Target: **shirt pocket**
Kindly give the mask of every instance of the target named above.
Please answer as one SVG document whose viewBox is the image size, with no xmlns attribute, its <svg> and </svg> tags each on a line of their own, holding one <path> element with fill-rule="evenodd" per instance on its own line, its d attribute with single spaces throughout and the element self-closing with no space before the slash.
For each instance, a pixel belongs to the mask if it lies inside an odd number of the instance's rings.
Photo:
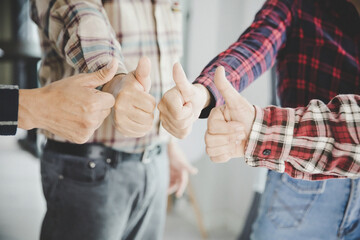
<svg viewBox="0 0 360 240">
<path fill-rule="evenodd" d="M 268 211 L 268 216 L 277 228 L 295 228 L 301 225 L 302 222 L 311 208 L 313 203 L 318 197 L 318 196 L 324 192 L 326 181 L 310 181 L 295 179 L 286 174 L 282 174 L 281 179 L 277 184 Z"/>
</svg>

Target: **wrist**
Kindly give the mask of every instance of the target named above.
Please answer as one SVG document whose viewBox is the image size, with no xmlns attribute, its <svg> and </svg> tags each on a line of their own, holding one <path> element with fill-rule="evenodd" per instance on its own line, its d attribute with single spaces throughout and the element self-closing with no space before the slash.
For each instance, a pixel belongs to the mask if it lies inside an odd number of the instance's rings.
<svg viewBox="0 0 360 240">
<path fill-rule="evenodd" d="M 211 98 L 210 93 L 206 87 L 201 84 L 196 83 L 195 85 L 194 83 L 194 87 L 196 87 L 199 91 L 200 94 L 199 95 L 201 99 L 201 103 L 202 109 L 203 109 L 209 106 Z"/>
<path fill-rule="evenodd" d="M 123 86 L 124 85 L 124 81 L 122 81 L 126 74 L 119 74 L 115 76 L 114 77 L 114 78 L 103 86 L 102 91 L 107 92 L 111 94 L 116 97 L 119 92 Z"/>
<path fill-rule="evenodd" d="M 39 127 L 36 123 L 37 123 L 36 118 L 39 117 L 37 111 L 41 108 L 36 104 L 37 100 L 37 96 L 39 95 L 39 89 L 20 89 L 19 92 L 19 99 L 18 120 L 18 127 L 23 129 L 28 130 Z"/>
</svg>

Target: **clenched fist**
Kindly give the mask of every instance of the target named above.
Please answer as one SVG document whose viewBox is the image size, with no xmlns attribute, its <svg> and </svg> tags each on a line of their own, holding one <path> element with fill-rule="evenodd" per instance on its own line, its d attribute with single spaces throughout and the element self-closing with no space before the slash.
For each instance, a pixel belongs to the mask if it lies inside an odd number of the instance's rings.
<svg viewBox="0 0 360 240">
<path fill-rule="evenodd" d="M 139 62 L 136 70 L 125 75 L 119 75 L 114 78 L 111 83 L 106 85 L 103 90 L 112 93 L 116 96 L 116 101 L 113 114 L 113 118 L 116 129 L 125 136 L 130 137 L 141 137 L 147 134 L 152 129 L 154 118 L 154 112 L 156 105 L 155 99 L 149 92 L 151 85 L 150 73 L 151 65 L 150 60 L 146 57 L 142 57 Z"/>
<path fill-rule="evenodd" d="M 181 139 L 186 137 L 191 131 L 193 123 L 197 120 L 203 108 L 204 108 L 210 103 L 210 95 L 207 89 L 202 84 L 191 84 L 189 83 L 181 65 L 178 63 L 174 65 L 173 72 L 173 76 L 176 86 L 165 93 L 158 106 L 160 113 L 160 119 L 164 128 L 171 134 L 176 137 Z"/>
<path fill-rule="evenodd" d="M 218 67 L 215 73 L 215 84 L 217 88 L 222 95 L 225 101 L 225 105 L 212 109 L 208 119 L 208 128 L 205 136 L 206 150 L 212 161 L 217 162 L 225 162 L 233 158 L 244 156 L 246 144 L 250 134 L 255 116 L 255 110 L 253 106 L 235 90 L 226 78 L 224 68 L 222 67 Z"/>
</svg>

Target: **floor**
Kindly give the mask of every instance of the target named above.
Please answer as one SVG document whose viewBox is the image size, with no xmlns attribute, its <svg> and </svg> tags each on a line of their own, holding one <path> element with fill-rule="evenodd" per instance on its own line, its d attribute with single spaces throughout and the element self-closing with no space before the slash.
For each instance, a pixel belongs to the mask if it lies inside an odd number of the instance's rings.
<svg viewBox="0 0 360 240">
<path fill-rule="evenodd" d="M 17 139 L 24 133 L 20 131 L 17 137 L 0 137 L 0 232 L 0 240 L 34 240 L 38 239 L 40 226 L 45 210 L 45 202 L 42 193 L 40 178 L 39 160 L 33 157 L 29 154 L 20 150 L 17 144 Z M 177 215 L 175 211 L 168 215 L 164 240 L 202 240 L 200 233 L 195 225 L 191 224 Z M 226 232 L 219 231 L 209 233 L 209 239 L 219 240 L 232 239 L 234 238 Z"/>
</svg>

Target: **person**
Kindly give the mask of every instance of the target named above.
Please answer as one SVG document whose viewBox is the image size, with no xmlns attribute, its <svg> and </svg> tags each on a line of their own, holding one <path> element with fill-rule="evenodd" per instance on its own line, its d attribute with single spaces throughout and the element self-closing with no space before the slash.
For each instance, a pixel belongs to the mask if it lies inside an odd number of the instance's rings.
<svg viewBox="0 0 360 240">
<path fill-rule="evenodd" d="M 47 210 L 41 230 L 41 239 L 162 239 L 166 212 L 167 190 L 176 192 L 176 196 L 181 196 L 185 188 L 189 175 L 195 173 L 196 169 L 188 163 L 180 148 L 160 125 L 158 113 L 155 109 L 156 103 L 172 85 L 172 64 L 180 59 L 182 49 L 181 38 L 181 10 L 178 2 L 167 0 L 155 1 L 151 0 L 139 1 L 117 0 L 110 1 L 90 0 L 84 1 L 72 0 L 44 1 L 32 0 L 32 19 L 38 25 L 43 53 L 42 64 L 39 75 L 43 85 L 80 72 L 94 72 L 109 62 L 109 58 L 115 57 L 118 67 L 115 78 L 101 87 L 102 91 L 113 94 L 116 100 L 111 114 L 89 140 L 86 144 L 80 145 L 67 143 L 56 135 L 44 133 L 48 139 L 41 162 L 44 194 L 47 202 Z M 168 156 L 170 161 L 170 182 Z"/>
<path fill-rule="evenodd" d="M 110 113 L 115 103 L 114 97 L 110 94 L 96 90 L 95 88 L 108 82 L 113 78 L 117 69 L 116 61 L 111 61 L 108 66 L 103 68 L 96 72 L 88 74 L 81 74 L 66 78 L 51 84 L 42 88 L 34 89 L 20 89 L 14 85 L 0 85 L 0 135 L 15 135 L 17 131 L 17 127 L 27 130 L 35 128 L 39 128 L 47 130 L 64 138 L 71 142 L 80 143 L 86 142 L 103 121 Z"/>
<path fill-rule="evenodd" d="M 306 115 L 311 120 L 291 119 L 295 130 L 307 130 L 303 132 L 296 132 L 297 136 L 308 136 L 298 139 L 297 146 L 291 146 L 289 135 L 290 131 L 275 119 L 282 119 L 284 111 L 269 110 L 264 113 L 279 113 L 280 116 L 264 116 L 264 125 L 279 126 L 280 134 L 273 135 L 264 133 L 267 128 L 258 124 L 254 125 L 258 134 L 252 135 L 249 142 L 255 149 L 254 156 L 259 150 L 260 158 L 251 162 L 252 166 L 265 166 L 270 168 L 293 173 L 299 179 L 295 179 L 284 173 L 269 171 L 265 191 L 262 196 L 258 216 L 253 226 L 252 239 L 322 239 L 326 238 L 357 239 L 360 234 L 359 214 L 360 206 L 360 180 L 353 175 L 354 179 L 341 179 L 323 180 L 330 177 L 326 171 L 322 174 L 315 171 L 324 168 L 324 162 L 330 164 L 329 171 L 333 160 L 338 161 L 337 150 L 330 156 L 331 146 L 353 148 L 357 152 L 358 137 L 357 116 L 358 103 L 354 95 L 359 95 L 360 60 L 359 51 L 360 33 L 359 0 L 336 0 L 332 1 L 318 0 L 268 0 L 257 14 L 253 23 L 240 37 L 236 42 L 210 62 L 192 85 L 180 80 L 186 77 L 183 72 L 177 74 L 179 84 L 165 94 L 158 107 L 161 112 L 161 120 L 165 122 L 164 127 L 175 136 L 184 137 L 194 121 L 199 117 L 208 117 L 212 108 L 223 105 L 224 101 L 213 81 L 217 66 L 224 66 L 227 77 L 236 90 L 241 91 L 254 80 L 273 65 L 277 58 L 278 81 L 278 92 L 282 106 L 294 109 L 317 105 L 316 112 L 320 106 L 322 111 Z M 345 161 L 344 166 L 334 172 L 343 176 L 356 172 L 358 158 L 355 152 L 354 161 Z M 320 145 L 306 148 L 305 144 L 313 144 L 317 137 L 317 133 L 326 131 L 330 135 L 332 130 L 337 129 L 340 145 L 335 144 L 334 139 L 321 137 L 315 142 Z M 305 168 L 308 172 L 296 171 L 295 167 L 296 161 L 288 161 L 286 165 L 279 163 L 282 156 L 291 158 L 289 152 L 302 159 L 300 168 Z M 345 121 L 328 121 L 337 113 L 336 106 L 344 106 L 346 114 L 338 117 L 349 117 L 349 126 L 344 128 Z M 322 153 L 320 165 L 315 167 L 310 156 L 315 156 L 315 162 Z M 321 114 L 331 99 L 335 99 L 327 106 L 333 113 Z M 207 91 L 210 96 L 197 90 L 194 85 Z M 343 100 L 349 104 L 343 105 L 336 103 Z M 325 128 L 325 123 L 331 124 L 332 128 Z M 351 120 L 350 110 L 356 118 Z M 321 180 L 325 181 L 309 181 L 304 179 Z M 322 123 L 318 125 L 316 121 L 322 119 Z M 239 129 L 238 133 L 243 134 L 244 130 Z M 346 97 L 336 97 L 345 93 Z M 316 98 L 320 101 L 310 102 Z M 274 119 L 276 122 L 266 122 Z M 260 119 L 255 120 L 260 123 Z"/>
</svg>

